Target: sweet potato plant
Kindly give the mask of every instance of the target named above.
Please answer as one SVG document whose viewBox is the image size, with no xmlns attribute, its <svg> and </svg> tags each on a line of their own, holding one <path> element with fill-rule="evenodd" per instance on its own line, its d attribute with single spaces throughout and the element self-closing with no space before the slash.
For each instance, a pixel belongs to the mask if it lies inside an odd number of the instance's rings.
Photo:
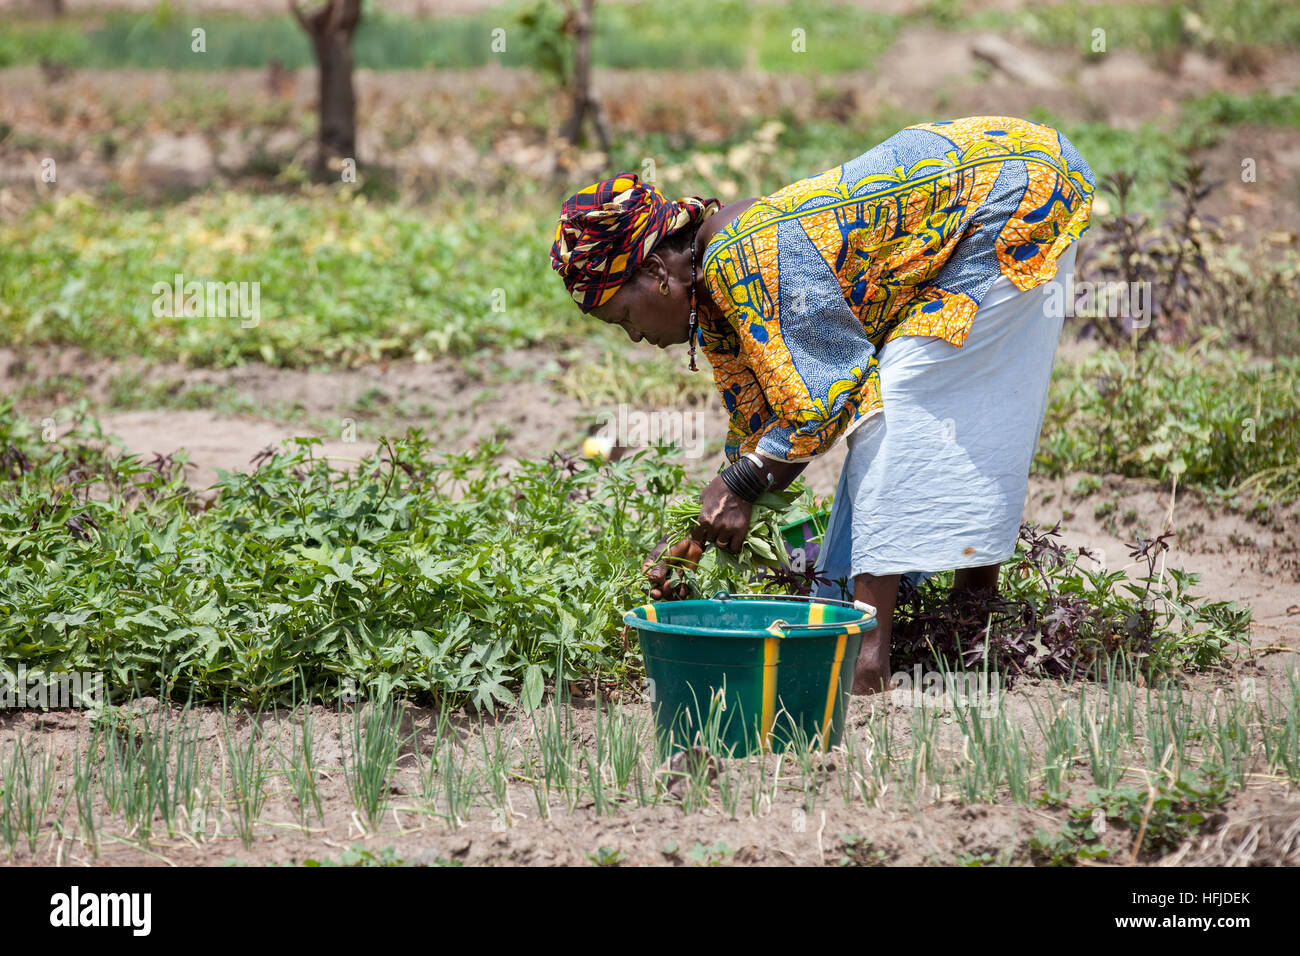
<svg viewBox="0 0 1300 956">
<path fill-rule="evenodd" d="M 11 412 L 0 407 L 0 665 L 11 671 L 103 671 L 112 693 L 136 692 L 208 699 L 289 700 L 294 684 L 328 701 L 357 688 L 490 707 L 515 701 L 537 704 L 547 683 L 597 673 L 617 679 L 636 663 L 634 649 L 621 638 L 621 613 L 639 598 L 640 560 L 652 545 L 653 519 L 681 481 L 681 470 L 652 452 L 606 466 L 558 459 L 501 467 L 495 446 L 436 459 L 422 436 L 412 433 L 344 472 L 314 454 L 315 439 L 300 439 L 292 453 L 261 455 L 249 474 L 224 474 L 207 508 L 184 484 L 178 464 L 104 455 L 84 429 L 53 443 L 39 443 Z"/>
</svg>

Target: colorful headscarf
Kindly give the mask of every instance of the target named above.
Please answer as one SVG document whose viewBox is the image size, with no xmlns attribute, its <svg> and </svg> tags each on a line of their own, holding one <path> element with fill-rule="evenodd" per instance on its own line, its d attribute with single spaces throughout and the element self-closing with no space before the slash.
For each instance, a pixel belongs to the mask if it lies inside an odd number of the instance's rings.
<svg viewBox="0 0 1300 956">
<path fill-rule="evenodd" d="M 669 200 L 654 186 L 640 182 L 634 173 L 623 173 L 616 177 L 593 184 L 563 202 L 550 261 L 584 314 L 608 301 L 634 272 L 662 239 L 685 225 L 705 219 L 720 207 L 718 200 L 695 197 Z"/>
</svg>

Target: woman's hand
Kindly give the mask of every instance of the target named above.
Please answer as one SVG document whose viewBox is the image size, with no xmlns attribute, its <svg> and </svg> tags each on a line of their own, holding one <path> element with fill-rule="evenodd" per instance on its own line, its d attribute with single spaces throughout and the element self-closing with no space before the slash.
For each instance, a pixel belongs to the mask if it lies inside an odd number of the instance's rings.
<svg viewBox="0 0 1300 956">
<path fill-rule="evenodd" d="M 749 530 L 753 505 L 733 493 L 720 476 L 714 478 L 701 494 L 701 513 L 699 523 L 691 536 L 699 541 L 714 544 L 734 552 L 740 551 Z"/>
<path fill-rule="evenodd" d="M 668 583 L 673 569 L 683 567 L 696 567 L 703 553 L 703 546 L 688 536 L 669 548 L 666 537 L 659 543 L 643 563 L 642 568 L 651 585 L 649 596 L 652 600 L 666 600 L 683 599 L 690 596 L 690 585 L 683 580 L 675 585 Z"/>
<path fill-rule="evenodd" d="M 684 581 L 673 584 L 670 579 L 675 568 L 696 567 L 707 545 L 711 543 L 738 553 L 748 533 L 753 504 L 735 495 L 720 477 L 716 477 L 703 491 L 700 498 L 701 510 L 699 522 L 688 537 L 669 547 L 666 538 L 660 542 L 643 563 L 642 568 L 651 585 L 649 595 L 652 600 L 673 600 L 689 597 L 690 585 Z"/>
</svg>

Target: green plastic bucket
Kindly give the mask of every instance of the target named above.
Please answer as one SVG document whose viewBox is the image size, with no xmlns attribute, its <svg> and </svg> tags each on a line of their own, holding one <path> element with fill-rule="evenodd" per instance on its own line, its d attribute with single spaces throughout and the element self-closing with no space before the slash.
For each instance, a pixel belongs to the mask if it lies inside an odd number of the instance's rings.
<svg viewBox="0 0 1300 956">
<path fill-rule="evenodd" d="M 732 595 L 720 591 L 712 599 L 665 602 L 643 605 L 625 613 L 624 622 L 639 631 L 657 730 L 675 747 L 716 746 L 737 757 L 766 750 L 781 751 L 802 740 L 828 749 L 840 743 L 854 668 L 864 632 L 877 626 L 873 609 L 863 604 L 775 595 Z"/>
<path fill-rule="evenodd" d="M 792 521 L 782 525 L 780 529 L 788 550 L 792 551 L 799 548 L 804 548 L 813 543 L 821 543 L 829 524 L 830 511 L 821 510 L 814 513 L 795 517 Z"/>
</svg>

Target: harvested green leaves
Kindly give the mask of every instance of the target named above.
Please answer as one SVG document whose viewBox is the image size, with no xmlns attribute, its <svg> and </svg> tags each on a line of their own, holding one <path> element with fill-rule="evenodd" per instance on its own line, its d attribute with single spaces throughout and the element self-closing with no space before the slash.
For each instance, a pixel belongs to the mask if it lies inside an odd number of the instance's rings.
<svg viewBox="0 0 1300 956">
<path fill-rule="evenodd" d="M 805 485 L 797 481 L 784 491 L 767 491 L 754 502 L 750 530 L 738 554 L 717 546 L 707 548 L 696 569 L 679 568 L 675 572 L 689 582 L 697 595 L 709 596 L 721 589 L 735 592 L 758 589 L 786 590 L 772 573 L 788 567 L 787 554 L 781 531 L 782 520 L 793 515 L 795 502 L 806 495 Z M 691 497 L 681 499 L 665 508 L 663 518 L 666 537 L 670 546 L 687 538 L 698 523 L 700 515 L 698 493 Z"/>
</svg>

